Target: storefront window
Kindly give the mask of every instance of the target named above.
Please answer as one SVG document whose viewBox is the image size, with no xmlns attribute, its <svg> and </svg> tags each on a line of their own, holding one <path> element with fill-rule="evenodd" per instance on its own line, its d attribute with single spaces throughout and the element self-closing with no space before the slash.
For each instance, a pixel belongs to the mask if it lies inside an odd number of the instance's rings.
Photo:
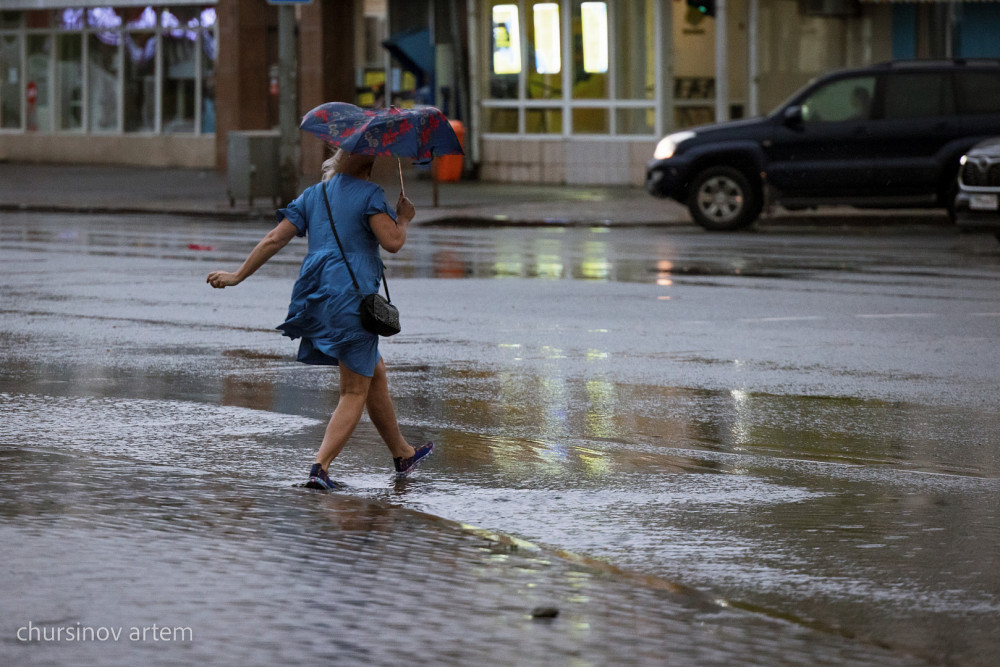
<svg viewBox="0 0 1000 667">
<path fill-rule="evenodd" d="M 156 37 L 154 31 L 136 31 L 125 33 L 124 82 L 124 128 L 126 132 L 151 132 L 155 130 L 155 104 L 156 96 L 155 63 Z"/>
<path fill-rule="evenodd" d="M 575 0 L 573 7 L 573 59 L 574 63 L 572 97 L 576 99 L 603 99 L 608 97 L 608 39 L 607 2 L 583 2 Z"/>
<path fill-rule="evenodd" d="M 46 29 L 54 27 L 53 21 L 55 14 L 52 10 L 30 10 L 24 13 L 24 21 L 27 28 L 32 29 Z"/>
<path fill-rule="evenodd" d="M 621 3 L 617 6 L 615 34 L 619 45 L 627 44 L 629 48 L 619 48 L 616 54 L 616 97 L 620 99 L 654 100 L 655 72 L 655 39 L 654 0 L 637 1 Z"/>
<path fill-rule="evenodd" d="M 655 133 L 655 111 L 651 108 L 630 108 L 628 109 L 618 109 L 616 116 L 616 129 L 618 134 L 648 135 Z"/>
<path fill-rule="evenodd" d="M 100 32 L 89 34 L 88 43 L 89 130 L 93 132 L 113 132 L 118 130 L 119 125 L 117 92 L 119 84 L 120 62 L 120 34 L 111 32 Z"/>
<path fill-rule="evenodd" d="M 518 84 L 521 65 L 519 14 L 518 5 L 510 3 L 501 3 L 492 5 L 490 15 L 491 19 L 489 71 L 490 96 L 497 99 L 510 99 L 518 97 Z"/>
<path fill-rule="evenodd" d="M 506 108 L 493 108 L 488 110 L 485 115 L 486 121 L 484 130 L 487 132 L 498 133 L 518 133 L 518 110 Z"/>
<path fill-rule="evenodd" d="M 653 135 L 656 131 L 656 26 L 661 17 L 658 0 L 565 0 L 504 2 L 485 0 L 483 44 L 491 57 L 483 62 L 489 89 L 484 90 L 484 132 L 494 134 L 540 134 Z"/>
<path fill-rule="evenodd" d="M 196 100 L 196 79 L 198 51 L 198 30 L 190 30 L 199 26 L 198 12 L 194 9 L 174 8 L 174 13 L 164 11 L 162 17 L 164 31 L 162 35 L 163 65 L 162 114 L 164 133 L 185 132 L 194 132 Z"/>
<path fill-rule="evenodd" d="M 121 27 L 122 23 L 122 18 L 112 7 L 95 7 L 87 10 L 87 26 L 92 29 L 103 30 L 113 30 Z"/>
<path fill-rule="evenodd" d="M 58 52 L 56 86 L 59 130 L 78 130 L 83 128 L 83 81 L 82 34 L 60 34 L 58 38 Z"/>
<path fill-rule="evenodd" d="M 201 128 L 201 133 L 214 133 L 216 126 L 215 101 L 215 71 L 217 51 L 215 37 L 213 31 L 210 27 L 202 31 L 200 44 L 202 53 L 201 60 L 202 101 Z M 207 26 L 214 25 L 215 13 L 212 9 L 210 16 L 206 16 L 210 10 L 205 10 L 202 17 L 202 23 L 206 26 L 206 20 L 210 21 Z"/>
<path fill-rule="evenodd" d="M 581 2 L 580 7 L 583 59 L 583 71 L 590 74 L 599 73 L 606 73 L 608 69 L 608 27 L 607 2 Z"/>
<path fill-rule="evenodd" d="M 559 9 L 558 4 L 554 2 L 541 2 L 533 5 L 533 20 L 532 24 L 533 32 L 534 60 L 535 72 L 539 74 L 557 74 L 561 72 L 561 55 Z"/>
<path fill-rule="evenodd" d="M 52 132 L 52 116 L 51 112 L 49 87 L 50 77 L 49 73 L 52 62 L 52 51 L 53 37 L 49 35 L 29 35 L 27 39 L 27 78 L 26 89 L 34 90 L 35 104 L 28 104 L 27 130 L 31 131 Z"/>
<path fill-rule="evenodd" d="M 70 8 L 58 11 L 58 29 L 66 31 L 79 31 L 83 29 L 84 25 L 84 20 L 85 10 L 77 8 Z"/>
<path fill-rule="evenodd" d="M 22 96 L 20 40 L 17 35 L 0 35 L 0 129 L 19 129 L 21 125 L 21 106 Z"/>
<path fill-rule="evenodd" d="M 186 5 L 124 7 L 87 6 L 48 10 L 0 11 L 0 128 L 43 132 L 80 131 L 99 133 L 127 132 L 208 133 L 215 132 L 214 84 L 216 53 L 214 6 Z"/>
<path fill-rule="evenodd" d="M 563 129 L 561 108 L 555 108 L 535 109 L 534 108 L 526 110 L 526 132 L 530 134 L 561 134 Z"/>
<path fill-rule="evenodd" d="M 540 2 L 533 5 L 531 14 L 532 19 L 528 24 L 528 42 L 531 46 L 532 56 L 529 60 L 529 68 L 527 84 L 527 98 L 532 99 L 549 99 L 560 98 L 562 94 L 560 22 L 558 2 Z"/>
<path fill-rule="evenodd" d="M 21 21 L 22 13 L 15 11 L 0 11 L 0 29 L 13 29 L 21 26 Z"/>
<path fill-rule="evenodd" d="M 520 39 L 518 8 L 517 4 L 500 4 L 493 7 L 492 13 L 493 29 L 492 61 L 494 74 L 503 75 L 518 74 L 521 70 L 521 62 Z"/>
<path fill-rule="evenodd" d="M 606 108 L 574 108 L 572 113 L 573 123 L 573 132 L 579 134 L 606 134 L 610 131 L 609 122 L 609 110 Z"/>
</svg>

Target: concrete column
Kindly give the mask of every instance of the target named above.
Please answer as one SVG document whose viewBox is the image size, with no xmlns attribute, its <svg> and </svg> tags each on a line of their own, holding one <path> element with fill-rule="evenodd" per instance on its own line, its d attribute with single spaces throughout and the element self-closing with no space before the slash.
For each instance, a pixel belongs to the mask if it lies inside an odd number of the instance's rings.
<svg viewBox="0 0 1000 667">
<path fill-rule="evenodd" d="M 269 129 L 277 124 L 277 108 L 269 93 L 269 67 L 277 63 L 277 44 L 276 37 L 277 15 L 276 8 L 258 0 L 219 0 L 217 7 L 218 25 L 218 56 L 216 67 L 216 169 L 226 170 L 227 136 L 229 131 Z"/>
<path fill-rule="evenodd" d="M 716 97 L 715 106 L 715 122 L 729 121 L 728 50 L 728 42 L 727 11 L 726 0 L 716 0 L 715 7 L 715 88 Z"/>
<path fill-rule="evenodd" d="M 300 117 L 323 102 L 336 101 L 356 103 L 355 57 L 356 42 L 363 38 L 358 25 L 363 29 L 362 16 L 363 6 L 361 0 L 339 0 L 335 2 L 315 2 L 301 7 L 299 27 L 299 47 Z M 325 143 L 308 133 L 302 133 L 301 140 L 302 185 L 319 181 L 321 164 L 328 153 Z"/>
<path fill-rule="evenodd" d="M 297 197 L 300 165 L 299 134 L 298 128 L 300 116 L 298 102 L 298 53 L 296 35 L 296 19 L 294 5 L 279 6 L 279 76 L 280 86 L 279 109 L 279 199 L 284 207 Z"/>
</svg>

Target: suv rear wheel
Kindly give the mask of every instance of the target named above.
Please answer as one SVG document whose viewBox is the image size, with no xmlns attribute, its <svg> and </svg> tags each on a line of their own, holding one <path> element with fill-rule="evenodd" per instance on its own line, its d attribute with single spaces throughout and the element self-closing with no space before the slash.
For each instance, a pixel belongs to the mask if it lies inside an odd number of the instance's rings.
<svg viewBox="0 0 1000 667">
<path fill-rule="evenodd" d="M 754 222 L 762 210 L 762 198 L 759 193 L 759 189 L 754 188 L 744 174 L 738 170 L 730 167 L 717 166 L 708 168 L 698 173 L 691 183 L 688 201 L 688 208 L 696 223 L 711 231 L 731 231 L 745 228 Z"/>
</svg>

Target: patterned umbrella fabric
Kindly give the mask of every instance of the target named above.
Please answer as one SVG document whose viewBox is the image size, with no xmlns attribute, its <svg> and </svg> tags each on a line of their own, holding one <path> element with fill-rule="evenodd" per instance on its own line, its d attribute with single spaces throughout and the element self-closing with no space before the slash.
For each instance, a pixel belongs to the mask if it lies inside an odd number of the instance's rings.
<svg viewBox="0 0 1000 667">
<path fill-rule="evenodd" d="M 442 155 L 464 155 L 462 147 L 448 120 L 441 111 L 433 107 L 374 109 L 366 109 L 348 103 L 330 102 L 314 108 L 305 115 L 300 125 L 301 129 L 316 135 L 330 144 L 351 153 L 367 155 L 407 158 L 423 162 Z"/>
</svg>

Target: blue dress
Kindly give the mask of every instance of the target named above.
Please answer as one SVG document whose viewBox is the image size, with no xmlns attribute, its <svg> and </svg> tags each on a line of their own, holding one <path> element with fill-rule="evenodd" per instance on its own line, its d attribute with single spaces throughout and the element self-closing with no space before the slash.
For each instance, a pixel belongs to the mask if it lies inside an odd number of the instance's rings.
<svg viewBox="0 0 1000 667">
<path fill-rule="evenodd" d="M 369 216 L 383 212 L 395 220 L 395 212 L 387 203 L 382 188 L 376 184 L 344 174 L 336 174 L 330 180 L 309 187 L 286 208 L 277 211 L 278 222 L 287 217 L 308 240 L 308 251 L 302 262 L 299 276 L 294 286 L 286 321 L 277 328 L 292 339 L 301 338 L 297 360 L 307 364 L 334 365 L 342 364 L 356 373 L 371 377 L 379 360 L 378 336 L 365 330 L 360 323 L 360 305 L 363 295 L 378 291 L 383 269 L 378 242 L 369 225 Z M 332 231 L 321 188 L 325 188 L 340 239 L 360 288 L 356 290 Z"/>
</svg>

